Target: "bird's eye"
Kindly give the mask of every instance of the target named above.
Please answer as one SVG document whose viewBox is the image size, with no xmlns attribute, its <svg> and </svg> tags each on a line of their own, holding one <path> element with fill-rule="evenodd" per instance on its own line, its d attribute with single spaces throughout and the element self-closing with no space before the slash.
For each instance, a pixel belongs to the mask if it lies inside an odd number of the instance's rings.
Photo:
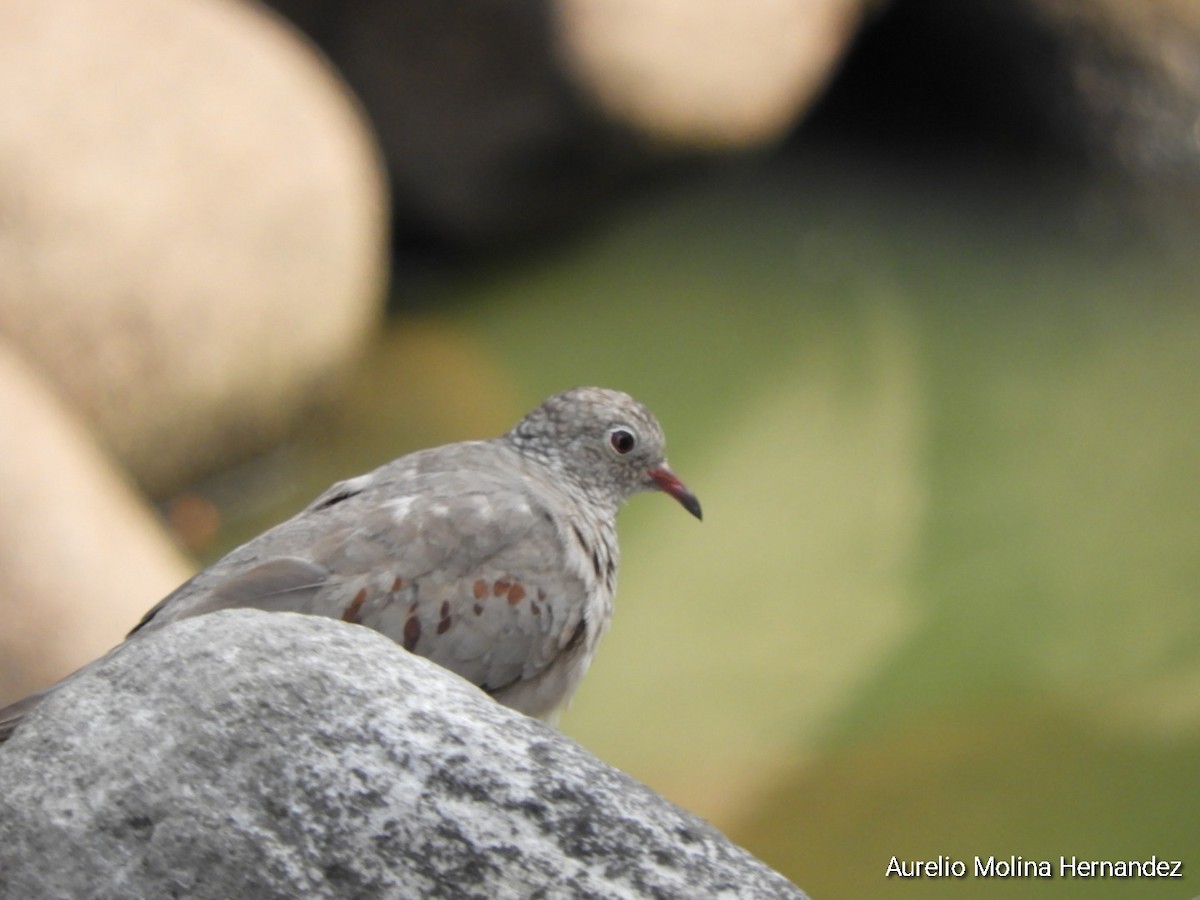
<svg viewBox="0 0 1200 900">
<path fill-rule="evenodd" d="M 619 454 L 624 455 L 633 450 L 636 444 L 636 437 L 632 432 L 624 428 L 616 428 L 611 431 L 609 437 L 612 448 Z"/>
</svg>

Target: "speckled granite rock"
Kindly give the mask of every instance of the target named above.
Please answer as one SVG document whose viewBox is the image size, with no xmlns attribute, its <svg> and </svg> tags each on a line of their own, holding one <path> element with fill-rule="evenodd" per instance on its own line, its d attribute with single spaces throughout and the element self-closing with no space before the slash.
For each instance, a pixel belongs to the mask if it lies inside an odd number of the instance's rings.
<svg viewBox="0 0 1200 900">
<path fill-rule="evenodd" d="M 182 622 L 110 656 L 43 704 L 0 752 L 0 897 L 315 898 L 374 897 L 803 897 L 802 892 L 707 825 L 594 757 L 552 729 L 500 706 L 463 681 L 369 630 L 313 617 L 239 610 Z"/>
</svg>

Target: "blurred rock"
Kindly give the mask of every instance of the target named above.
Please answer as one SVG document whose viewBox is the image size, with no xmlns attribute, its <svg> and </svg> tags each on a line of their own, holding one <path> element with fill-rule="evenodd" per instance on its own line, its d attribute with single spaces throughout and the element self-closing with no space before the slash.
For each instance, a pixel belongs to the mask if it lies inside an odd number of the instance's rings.
<svg viewBox="0 0 1200 900">
<path fill-rule="evenodd" d="M 832 75 L 871 0 L 746 0 L 732 4 L 724 0 L 623 0 L 599 4 L 591 0 L 556 0 L 555 8 L 560 21 L 564 62 L 573 76 L 610 116 L 632 127 L 656 144 L 682 148 L 713 150 L 748 148 L 774 141 L 792 128 Z"/>
<path fill-rule="evenodd" d="M 141 484 L 157 492 L 276 440 L 305 408 L 328 396 L 378 316 L 386 267 L 385 190 L 374 147 L 351 98 L 319 58 L 287 27 L 254 6 L 223 0 L 0 0 L 0 328 L 54 384 Z"/>
<path fill-rule="evenodd" d="M 1200 173 L 1200 5 L 1193 0 L 1030 0 L 1043 20 L 1062 34 L 1078 100 L 1083 105 L 1083 127 L 1090 145 L 1101 155 L 1116 161 L 1133 174 L 1196 181 Z"/>
<path fill-rule="evenodd" d="M 485 244 L 546 225 L 596 201 L 617 177 L 642 163 L 627 135 L 608 125 L 577 96 L 555 57 L 553 24 L 545 0 L 441 0 L 437 3 L 373 2 L 365 0 L 272 0 L 271 4 L 291 18 L 323 48 L 357 93 L 372 119 L 386 157 L 393 191 L 394 223 L 398 244 L 434 239 Z"/>
<path fill-rule="evenodd" d="M 381 137 L 393 184 L 398 238 L 432 236 L 455 241 L 488 242 L 578 215 L 615 185 L 670 153 L 678 155 L 753 147 L 775 139 L 794 125 L 823 83 L 849 39 L 866 0 L 748 0 L 734 4 L 711 0 L 643 0 L 599 4 L 581 0 L 447 0 L 437 3 L 310 0 L 271 0 L 327 52 L 361 97 Z"/>
<path fill-rule="evenodd" d="M 1113 173 L 1140 187 L 1166 186 L 1160 197 L 1173 195 L 1181 184 L 1193 187 L 1174 200 L 1194 204 L 1200 180 L 1200 4 L 1192 0 L 924 0 L 892 0 L 862 30 L 845 65 L 796 143 L 831 133 L 842 147 L 857 146 L 891 161 L 906 157 L 941 170 L 972 163 L 1018 165 L 1035 174 L 1051 169 L 1081 175 L 1092 184 L 1112 184 Z"/>
<path fill-rule="evenodd" d="M 369 630 L 318 617 L 238 610 L 185 621 L 134 642 L 46 701 L 0 751 L 0 866 L 12 896 L 255 898 L 431 897 L 794 897 L 803 893 L 710 827 L 594 757 L 553 729 L 498 705 L 464 681 Z"/>
<path fill-rule="evenodd" d="M 167 537 L 146 505 L 54 394 L 0 336 L 0 706 L 48 684 L 98 656 L 119 642 L 145 611 L 189 575 L 191 567 Z"/>
</svg>

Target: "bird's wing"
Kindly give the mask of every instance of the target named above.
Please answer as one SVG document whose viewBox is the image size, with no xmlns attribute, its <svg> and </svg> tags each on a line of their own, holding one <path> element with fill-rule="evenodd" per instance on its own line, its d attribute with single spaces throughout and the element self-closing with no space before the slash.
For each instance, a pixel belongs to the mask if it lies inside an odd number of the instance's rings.
<svg viewBox="0 0 1200 900">
<path fill-rule="evenodd" d="M 386 490 L 330 491 L 298 516 L 243 547 L 184 585 L 148 614 L 140 628 L 227 608 L 247 607 L 325 615 L 370 627 L 493 693 L 535 676 L 578 643 L 584 627 L 587 584 L 569 568 L 559 528 L 551 514 L 520 486 L 474 478 L 460 490 L 432 492 L 417 476 L 402 490 L 392 483 Z"/>
</svg>

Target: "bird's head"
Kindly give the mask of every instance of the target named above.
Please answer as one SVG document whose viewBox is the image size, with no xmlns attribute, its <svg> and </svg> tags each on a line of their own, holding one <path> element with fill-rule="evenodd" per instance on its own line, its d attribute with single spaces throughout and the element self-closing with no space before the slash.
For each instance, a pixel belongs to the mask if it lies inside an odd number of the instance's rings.
<svg viewBox="0 0 1200 900">
<path fill-rule="evenodd" d="M 522 419 L 506 437 L 520 453 L 549 467 L 591 496 L 611 502 L 614 507 L 640 491 L 657 490 L 669 494 L 697 519 L 703 518 L 700 502 L 666 463 L 664 434 L 655 416 L 642 404 L 624 392 L 594 387 L 579 387 L 552 396 Z"/>
</svg>

